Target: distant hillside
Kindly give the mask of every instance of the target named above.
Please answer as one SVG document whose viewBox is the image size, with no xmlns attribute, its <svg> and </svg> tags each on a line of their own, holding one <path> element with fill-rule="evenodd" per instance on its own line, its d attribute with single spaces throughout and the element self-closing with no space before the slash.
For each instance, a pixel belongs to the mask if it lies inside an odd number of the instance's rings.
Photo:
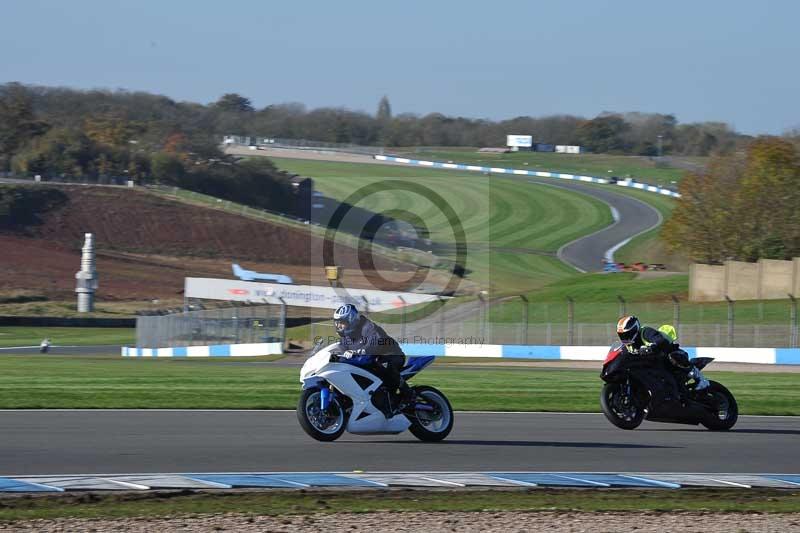
<svg viewBox="0 0 800 533">
<path fill-rule="evenodd" d="M 74 286 L 74 274 L 79 266 L 84 233 L 95 233 L 100 277 L 100 299 L 179 298 L 185 276 L 231 277 L 230 264 L 235 261 L 260 270 L 288 273 L 301 283 L 324 283 L 321 255 L 321 239 L 300 227 L 293 227 L 163 198 L 143 190 L 133 190 L 119 187 L 81 186 L 0 186 L 0 249 L 4 250 L 0 264 L 0 293 L 22 291 L 59 299 L 70 297 Z M 365 286 L 355 249 L 337 244 L 335 251 L 337 264 L 345 268 L 350 286 Z M 383 271 L 396 271 L 403 279 L 414 266 L 376 256 L 376 269 Z M 25 219 L 7 214 L 20 202 L 27 207 Z"/>
</svg>

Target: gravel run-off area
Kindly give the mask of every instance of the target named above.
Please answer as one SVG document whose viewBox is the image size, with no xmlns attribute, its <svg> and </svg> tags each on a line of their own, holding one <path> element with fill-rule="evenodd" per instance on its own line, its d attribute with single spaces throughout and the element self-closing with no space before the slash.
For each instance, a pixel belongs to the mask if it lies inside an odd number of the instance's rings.
<svg viewBox="0 0 800 533">
<path fill-rule="evenodd" d="M 73 532 L 148 532 L 157 531 L 203 532 L 233 531 L 238 532 L 272 532 L 325 531 L 329 533 L 360 531 L 426 532 L 431 533 L 462 531 L 476 531 L 508 533 L 534 531 L 565 532 L 667 532 L 678 531 L 682 533 L 735 532 L 787 532 L 800 530 L 800 514 L 712 513 L 681 512 L 671 513 L 630 512 L 626 513 L 554 512 L 449 512 L 424 513 L 408 512 L 374 512 L 358 514 L 351 513 L 275 516 L 221 515 L 174 518 L 76 519 L 36 520 L 0 523 L 0 531 Z"/>
</svg>

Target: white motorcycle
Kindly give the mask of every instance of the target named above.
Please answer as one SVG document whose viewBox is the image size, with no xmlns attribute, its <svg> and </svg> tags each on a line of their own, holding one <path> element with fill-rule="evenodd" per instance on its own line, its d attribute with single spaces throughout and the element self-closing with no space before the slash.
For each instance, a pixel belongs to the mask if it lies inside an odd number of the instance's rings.
<svg viewBox="0 0 800 533">
<path fill-rule="evenodd" d="M 452 407 L 443 393 L 431 386 L 411 386 L 415 399 L 406 406 L 399 406 L 395 397 L 383 384 L 381 379 L 365 368 L 349 362 L 341 356 L 341 346 L 337 343 L 322 348 L 321 343 L 315 347 L 316 351 L 302 366 L 300 380 L 304 387 L 297 406 L 297 414 L 300 425 L 310 436 L 319 441 L 334 441 L 346 431 L 355 434 L 399 434 L 407 429 L 420 440 L 430 442 L 443 440 L 451 431 L 454 418 Z M 401 374 L 407 381 L 433 362 L 434 356 L 409 357 L 409 362 L 402 368 Z"/>
</svg>

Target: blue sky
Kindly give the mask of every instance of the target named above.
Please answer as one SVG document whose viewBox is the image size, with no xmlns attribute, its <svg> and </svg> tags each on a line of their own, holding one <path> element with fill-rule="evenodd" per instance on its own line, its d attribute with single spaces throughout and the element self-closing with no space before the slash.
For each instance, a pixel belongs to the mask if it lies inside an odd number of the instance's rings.
<svg viewBox="0 0 800 533">
<path fill-rule="evenodd" d="M 564 113 L 593 116 L 602 111 L 674 112 L 681 122 L 715 120 L 728 122 L 743 133 L 779 133 L 800 125 L 799 2 L 722 0 L 654 2 L 624 0 L 495 2 L 411 0 L 400 2 L 362 1 L 208 1 L 10 0 L 3 2 L 0 35 L 0 80 L 81 88 L 123 88 L 164 94 L 179 100 L 211 102 L 224 92 L 238 92 L 252 99 L 257 107 L 291 100 L 311 106 L 341 106 L 373 112 L 381 95 L 388 94 L 395 112 L 439 113 L 496 119 Z"/>
</svg>

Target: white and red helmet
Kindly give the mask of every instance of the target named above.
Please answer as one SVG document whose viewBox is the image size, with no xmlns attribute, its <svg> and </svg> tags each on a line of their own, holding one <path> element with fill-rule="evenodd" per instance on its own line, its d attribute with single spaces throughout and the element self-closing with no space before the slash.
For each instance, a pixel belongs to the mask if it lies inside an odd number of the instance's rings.
<svg viewBox="0 0 800 533">
<path fill-rule="evenodd" d="M 639 334 L 641 326 L 638 317 L 631 315 L 624 316 L 619 319 L 617 325 L 617 333 L 622 343 L 626 345 L 631 344 L 635 341 Z"/>
</svg>

